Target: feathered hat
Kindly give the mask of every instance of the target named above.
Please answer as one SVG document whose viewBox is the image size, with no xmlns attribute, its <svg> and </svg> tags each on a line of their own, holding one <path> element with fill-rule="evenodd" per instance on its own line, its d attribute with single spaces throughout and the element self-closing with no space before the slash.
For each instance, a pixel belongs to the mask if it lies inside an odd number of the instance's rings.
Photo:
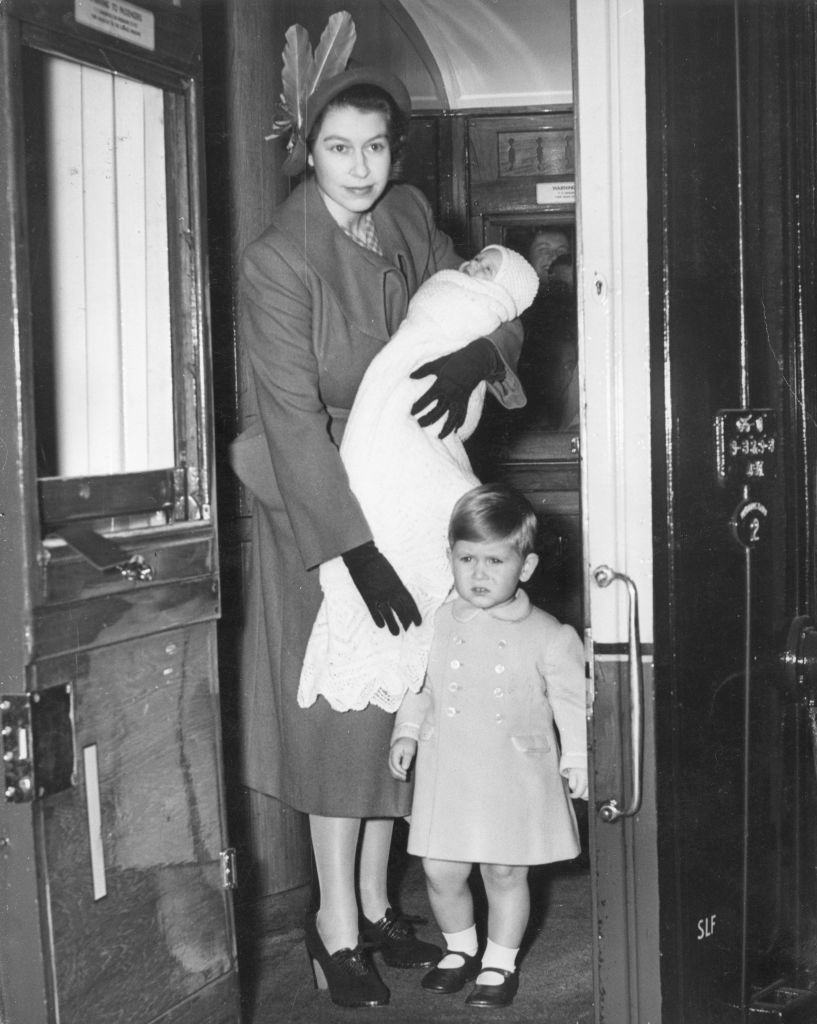
<svg viewBox="0 0 817 1024">
<path fill-rule="evenodd" d="M 399 79 L 389 73 L 373 67 L 345 68 L 356 39 L 356 30 L 350 14 L 343 10 L 330 16 L 314 54 L 307 30 L 299 24 L 290 26 L 285 35 L 286 41 L 283 53 L 282 92 L 276 109 L 272 132 L 264 138 L 273 139 L 289 134 L 287 158 L 283 166 L 284 173 L 291 177 L 301 174 L 305 166 L 307 154 L 306 141 L 315 119 L 328 102 L 348 87 L 359 84 L 375 85 L 386 91 L 405 115 L 411 112 L 411 101 L 407 90 Z"/>
</svg>

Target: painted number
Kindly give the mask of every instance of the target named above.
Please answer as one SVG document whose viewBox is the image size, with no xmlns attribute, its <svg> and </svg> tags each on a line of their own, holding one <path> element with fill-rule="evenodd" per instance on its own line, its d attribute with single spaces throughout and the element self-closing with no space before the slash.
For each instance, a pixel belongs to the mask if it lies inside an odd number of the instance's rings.
<svg viewBox="0 0 817 1024">
<path fill-rule="evenodd" d="M 698 941 L 711 937 L 714 933 L 716 920 L 716 915 L 712 914 L 711 916 L 698 920 L 697 925 L 697 937 Z"/>
</svg>

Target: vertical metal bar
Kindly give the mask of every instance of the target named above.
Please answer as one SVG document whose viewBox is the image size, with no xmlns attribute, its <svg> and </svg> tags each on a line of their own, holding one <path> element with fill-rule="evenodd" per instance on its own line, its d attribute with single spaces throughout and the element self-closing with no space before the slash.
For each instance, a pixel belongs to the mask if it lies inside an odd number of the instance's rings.
<svg viewBox="0 0 817 1024">
<path fill-rule="evenodd" d="M 93 744 L 83 748 L 84 777 L 90 849 L 93 891 L 94 901 L 99 900 L 107 895 L 107 887 L 105 873 L 104 850 L 102 840 L 101 805 L 99 785 L 97 745 Z"/>
</svg>

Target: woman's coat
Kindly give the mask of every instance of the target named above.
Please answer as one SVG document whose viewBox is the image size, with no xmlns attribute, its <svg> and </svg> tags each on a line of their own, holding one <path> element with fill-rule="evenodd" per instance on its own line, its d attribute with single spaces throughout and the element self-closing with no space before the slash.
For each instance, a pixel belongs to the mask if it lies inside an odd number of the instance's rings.
<svg viewBox="0 0 817 1024">
<path fill-rule="evenodd" d="M 320 602 L 317 565 L 373 538 L 350 486 L 338 451 L 345 421 L 366 368 L 404 318 L 411 295 L 433 272 L 460 264 L 449 238 L 435 228 L 428 203 L 419 191 L 409 186 L 392 186 L 374 209 L 374 220 L 384 257 L 363 248 L 343 232 L 329 215 L 313 180 L 307 181 L 277 210 L 271 226 L 245 251 L 241 271 L 241 339 L 251 363 L 257 419 L 233 445 L 232 462 L 238 475 L 256 498 L 239 684 L 240 778 L 246 786 L 276 796 L 300 810 L 321 814 L 360 816 L 403 814 L 408 809 L 405 791 L 388 774 L 388 747 L 392 716 L 374 707 L 341 715 L 321 699 L 308 709 L 298 708 L 296 695 L 304 651 Z M 492 337 L 509 366 L 505 381 L 491 387 L 507 407 L 524 405 L 524 397 L 513 371 L 521 343 L 521 330 L 516 322 Z"/>
</svg>

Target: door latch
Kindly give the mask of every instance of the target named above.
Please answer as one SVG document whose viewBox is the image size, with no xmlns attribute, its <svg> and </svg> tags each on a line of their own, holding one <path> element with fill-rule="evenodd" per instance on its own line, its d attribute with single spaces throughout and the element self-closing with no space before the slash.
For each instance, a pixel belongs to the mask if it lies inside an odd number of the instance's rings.
<svg viewBox="0 0 817 1024">
<path fill-rule="evenodd" d="M 225 889 L 237 889 L 236 852 L 235 848 L 231 847 L 220 852 L 222 887 Z"/>
<path fill-rule="evenodd" d="M 0 737 L 5 779 L 4 790 L 6 801 L 13 803 L 29 802 L 69 788 L 76 783 L 72 688 L 69 683 L 21 695 L 7 695 L 0 699 Z"/>
</svg>

